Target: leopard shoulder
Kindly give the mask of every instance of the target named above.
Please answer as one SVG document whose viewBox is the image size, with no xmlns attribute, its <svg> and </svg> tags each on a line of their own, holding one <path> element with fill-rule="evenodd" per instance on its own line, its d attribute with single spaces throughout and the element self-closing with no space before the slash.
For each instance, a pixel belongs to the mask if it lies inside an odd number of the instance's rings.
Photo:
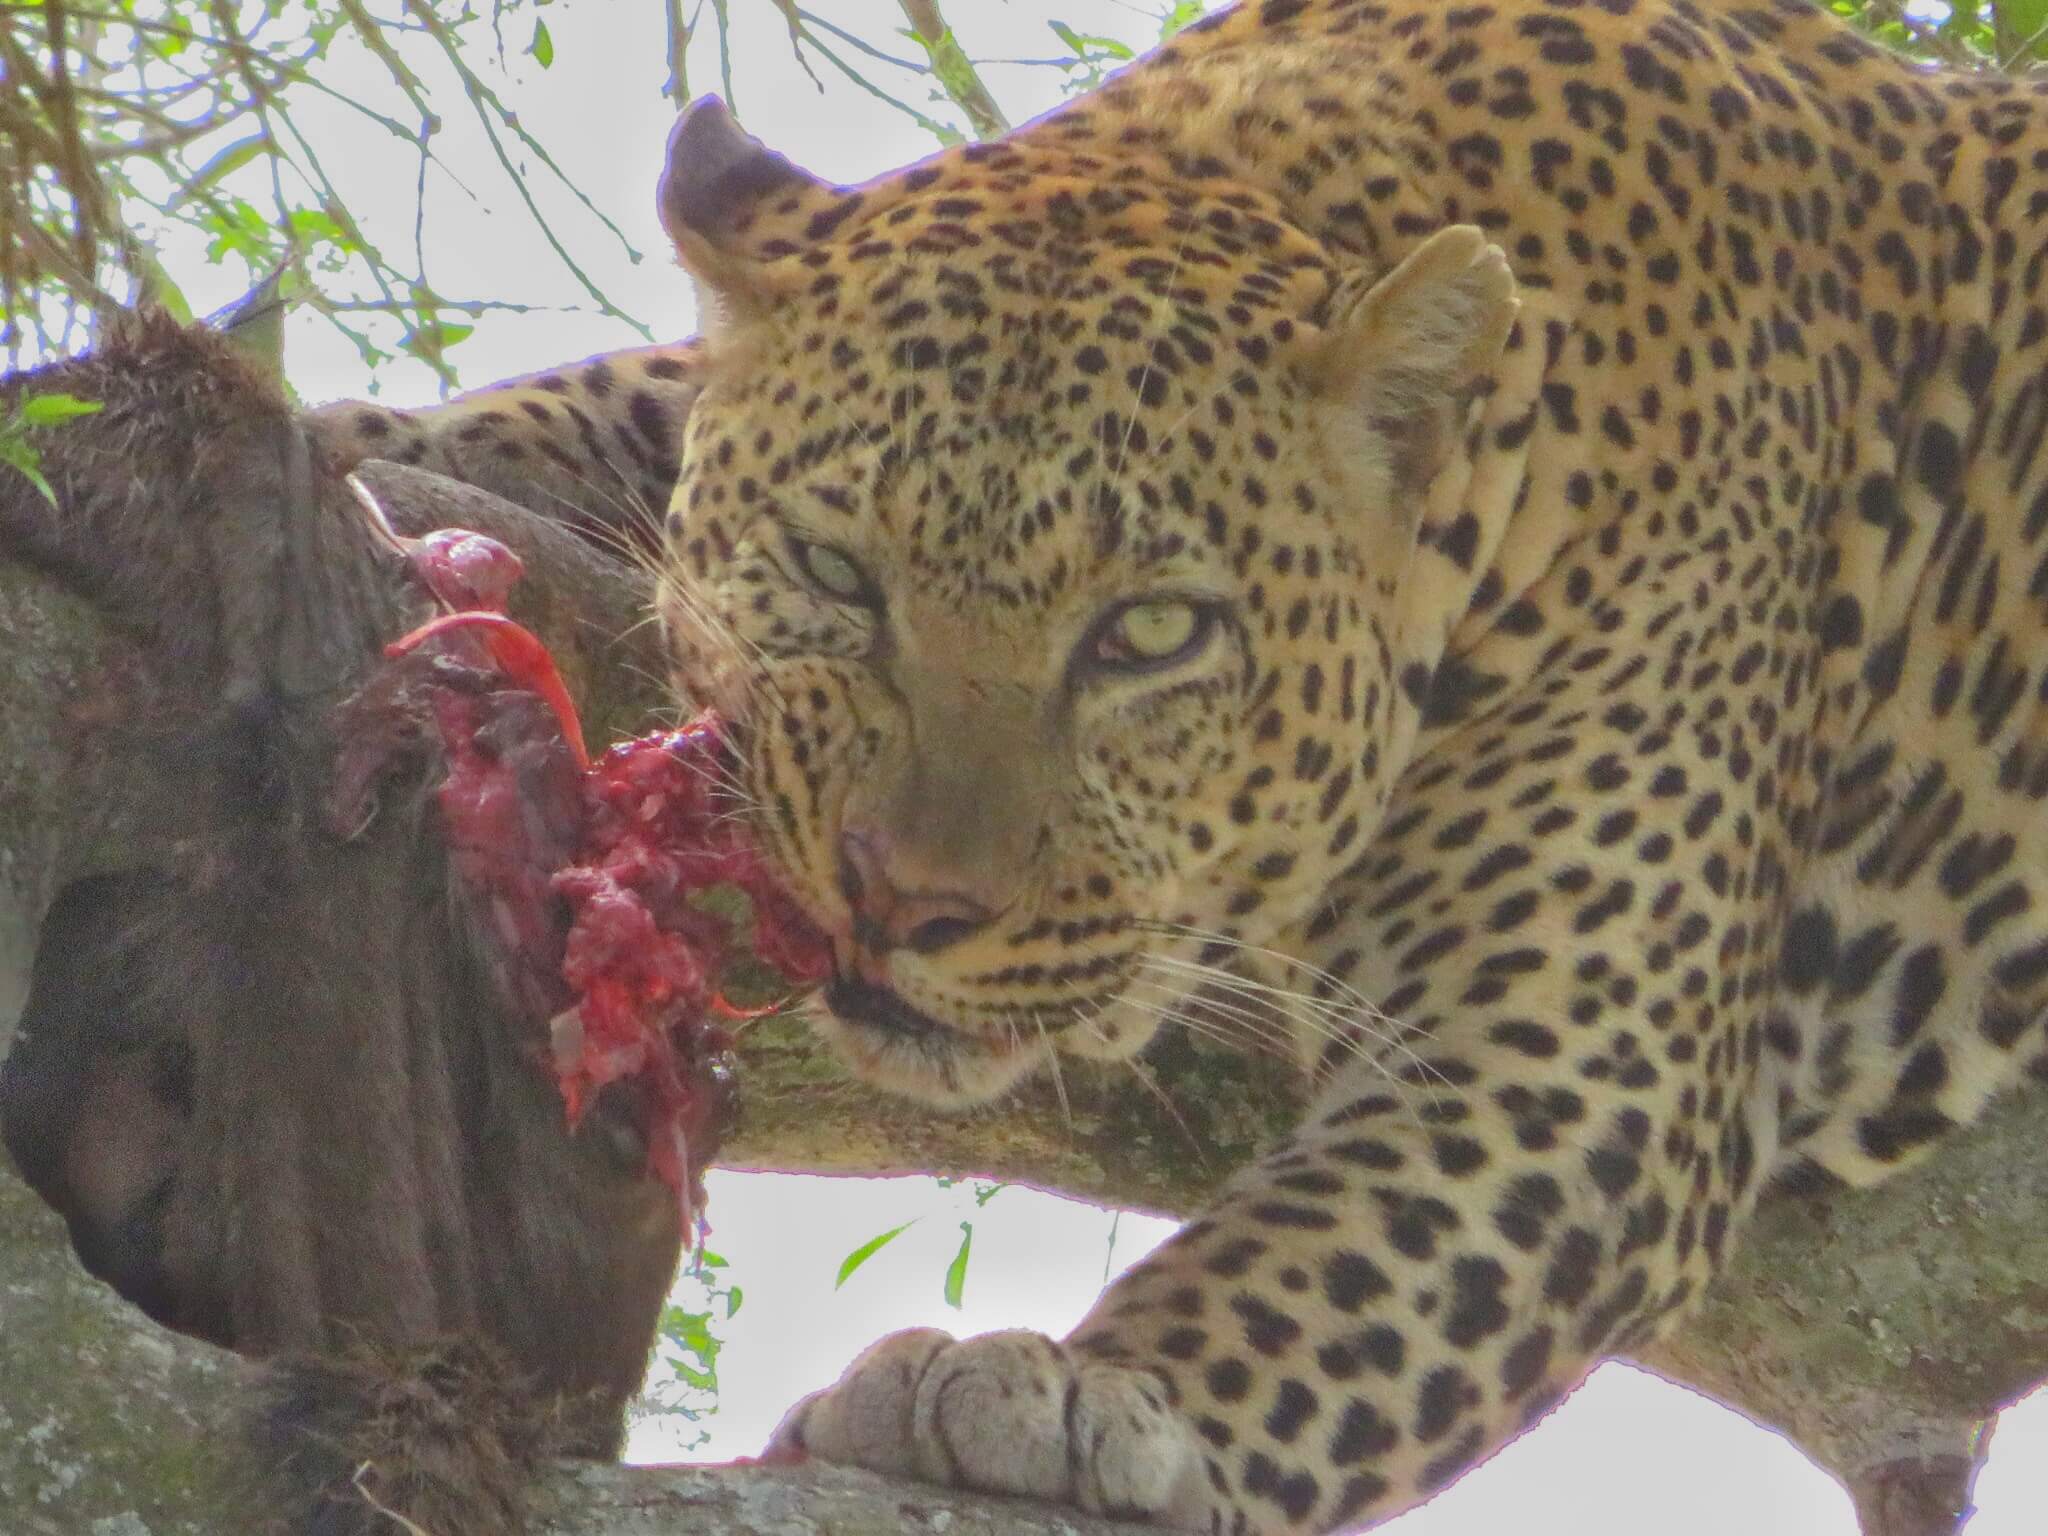
<svg viewBox="0 0 2048 1536">
<path fill-rule="evenodd" d="M 301 419 L 328 466 L 343 474 L 365 459 L 384 459 L 431 470 L 486 489 L 539 515 L 571 523 L 606 542 L 643 550 L 657 542 L 660 519 L 676 479 L 682 430 L 700 386 L 701 356 L 696 344 L 688 342 L 620 350 L 530 375 L 503 380 L 428 407 L 402 408 L 358 399 L 312 407 Z"/>
</svg>

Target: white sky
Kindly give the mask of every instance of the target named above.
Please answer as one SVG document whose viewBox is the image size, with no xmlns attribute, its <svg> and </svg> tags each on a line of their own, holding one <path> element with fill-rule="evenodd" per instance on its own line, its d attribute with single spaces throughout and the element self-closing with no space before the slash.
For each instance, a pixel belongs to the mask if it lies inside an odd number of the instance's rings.
<svg viewBox="0 0 2048 1536">
<path fill-rule="evenodd" d="M 887 1329 L 930 1323 L 965 1333 L 1012 1325 L 1065 1332 L 1093 1300 L 1103 1280 L 1109 1213 L 1015 1188 L 976 1213 L 964 1188 L 941 1192 L 927 1180 L 861 1181 L 719 1173 L 711 1178 L 714 1242 L 747 1299 L 723 1332 L 722 1405 L 696 1458 L 752 1454 L 790 1401 L 833 1379 L 856 1351 Z M 1698 1396 L 1623 1367 L 1605 1367 L 1552 1419 L 1425 1509 L 1386 1528 L 1403 1536 L 1490 1536 L 1506 1528 L 1607 1536 L 1855 1536 L 1847 1498 L 1777 1436 Z M 655 0 L 571 0 L 545 9 L 557 55 L 549 71 L 514 57 L 509 91 L 526 124 L 645 255 L 636 267 L 539 174 L 527 182 L 601 285 L 665 339 L 691 330 L 691 304 L 652 215 L 652 191 L 673 109 L 660 93 L 667 66 Z M 581 294 L 540 240 L 473 127 L 445 70 L 425 48 L 403 47 L 448 121 L 439 150 L 468 192 L 434 175 L 424 236 L 429 268 L 445 298 L 510 298 L 542 306 L 574 306 Z M 735 99 L 746 124 L 810 169 L 835 180 L 859 180 L 929 152 L 934 143 L 917 125 L 830 74 L 822 95 L 796 66 L 771 4 L 736 0 Z M 401 252 L 412 244 L 413 162 L 346 109 L 303 95 L 296 112 L 370 237 Z M 1141 44 L 1156 34 L 1156 0 L 950 0 L 947 12 L 975 55 L 1046 56 L 1061 51 L 1045 24 L 1053 17 Z M 452 355 L 468 387 L 638 340 L 623 324 L 561 311 L 486 317 Z M 1970 1536 L 2041 1536 L 2048 1502 L 2048 1394 L 2038 1394 L 2001 1424 Z M 288 332 L 289 374 L 309 402 L 366 392 L 371 381 L 351 348 L 318 320 L 300 317 Z M 999 99 L 1020 119 L 1059 100 L 1057 71 L 1017 66 L 985 72 Z M 346 42 L 337 45 L 325 80 L 403 118 L 407 110 L 378 70 Z M 199 312 L 234 298 L 245 285 L 244 273 L 201 268 L 175 248 L 165 252 Z M 814 8 L 872 41 L 901 23 L 894 0 L 814 0 Z M 941 1280 L 968 1216 L 976 1226 L 963 1310 L 944 1306 Z M 915 1216 L 920 1222 L 833 1292 L 838 1263 L 866 1238 Z M 402 404 L 431 398 L 434 381 L 420 364 L 385 368 L 382 392 Z M 1119 1269 L 1165 1236 L 1165 1223 L 1126 1216 L 1117 1235 Z M 694 90 L 717 86 L 709 8 L 691 65 Z M 670 1454 L 676 1429 L 654 1420 L 635 1431 L 636 1460 Z M 531 24 L 514 22 L 507 40 L 524 47 Z"/>
</svg>

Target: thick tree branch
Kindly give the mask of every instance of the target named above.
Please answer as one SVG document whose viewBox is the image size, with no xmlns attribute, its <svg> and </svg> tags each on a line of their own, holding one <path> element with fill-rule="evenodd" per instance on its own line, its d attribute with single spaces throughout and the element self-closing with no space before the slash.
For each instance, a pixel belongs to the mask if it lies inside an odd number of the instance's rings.
<svg viewBox="0 0 2048 1536">
<path fill-rule="evenodd" d="M 72 1262 L 60 1222 L 0 1164 L 0 1376 L 7 1384 L 0 1408 L 0 1503 L 9 1536 L 256 1536 L 246 1474 L 226 1452 L 236 1442 L 228 1427 L 250 1383 L 250 1368 L 234 1356 L 157 1329 Z M 566 1463 L 544 1479 L 534 1493 L 534 1536 L 805 1536 L 823 1529 L 841 1536 L 897 1536 L 906 1529 L 947 1530 L 958 1536 L 1118 1536 L 1131 1528 L 927 1489 L 898 1487 L 869 1476 L 822 1467 L 643 1469 Z"/>
</svg>

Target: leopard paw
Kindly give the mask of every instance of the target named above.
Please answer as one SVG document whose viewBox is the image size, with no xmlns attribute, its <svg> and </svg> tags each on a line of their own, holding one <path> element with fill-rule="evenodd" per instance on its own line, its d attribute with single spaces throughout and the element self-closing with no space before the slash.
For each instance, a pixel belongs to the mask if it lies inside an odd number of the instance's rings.
<svg viewBox="0 0 2048 1536">
<path fill-rule="evenodd" d="M 836 1385 L 805 1399 L 789 1412 L 771 1439 L 769 1454 L 804 1451 L 825 1460 L 977 1491 L 1025 1496 L 1174 1528 L 1207 1528 L 1206 1479 L 1196 1441 L 1168 1405 L 1160 1382 L 1134 1369 L 1084 1358 L 1038 1333 L 1006 1330 L 958 1342 L 939 1330 L 913 1329 L 886 1337 L 859 1356 Z"/>
</svg>

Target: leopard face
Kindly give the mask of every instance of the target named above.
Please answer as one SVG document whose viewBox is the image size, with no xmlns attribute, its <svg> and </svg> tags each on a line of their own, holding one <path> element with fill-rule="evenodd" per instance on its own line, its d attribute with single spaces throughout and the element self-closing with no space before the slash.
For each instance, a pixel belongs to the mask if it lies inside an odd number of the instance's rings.
<svg viewBox="0 0 2048 1536">
<path fill-rule="evenodd" d="M 1109 1059 L 1137 1052 L 1212 957 L 1301 920 L 1380 815 L 1405 617 L 1398 598 L 1418 541 L 1427 476 L 1475 377 L 1499 350 L 1514 308 L 1504 262 L 1473 230 L 1450 230 L 1395 273 L 1347 274 L 1255 200 L 1157 199 L 1136 183 L 1093 188 L 1070 166 L 991 174 L 967 166 L 741 281 L 693 413 L 668 531 L 673 552 L 662 601 L 686 694 L 716 703 L 745 727 L 745 781 L 767 849 L 837 948 L 817 1022 L 858 1073 L 929 1101 L 960 1102 L 997 1093 L 1056 1051 Z M 1002 238 L 966 237 L 968 211 Z"/>
</svg>

